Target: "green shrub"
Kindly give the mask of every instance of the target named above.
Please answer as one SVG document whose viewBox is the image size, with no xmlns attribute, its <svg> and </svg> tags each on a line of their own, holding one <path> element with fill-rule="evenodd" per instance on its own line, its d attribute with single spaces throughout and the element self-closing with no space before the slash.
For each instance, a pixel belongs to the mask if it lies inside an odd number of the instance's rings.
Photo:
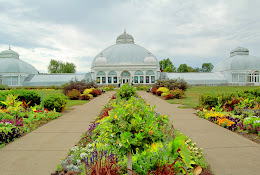
<svg viewBox="0 0 260 175">
<path fill-rule="evenodd" d="M 172 90 L 171 89 L 170 93 L 173 94 L 174 98 L 180 99 L 184 94 L 184 91 L 180 89 L 176 88 L 178 89 Z"/>
<path fill-rule="evenodd" d="M 16 98 L 20 101 L 24 101 L 23 100 L 27 103 L 29 103 L 29 106 L 33 106 L 38 105 L 41 103 L 41 99 L 40 95 L 36 92 L 29 90 L 21 89 L 19 90 L 14 90 L 4 91 L 0 91 L 0 101 L 5 101 L 6 98 L 8 94 L 17 95 L 18 95 L 18 98 Z M 0 102 L 0 106 L 5 106 L 4 104 Z"/>
<path fill-rule="evenodd" d="M 69 91 L 68 92 L 66 95 L 69 99 L 74 100 L 78 100 L 81 94 L 80 91 L 76 90 L 78 89 L 74 89 Z"/>
<path fill-rule="evenodd" d="M 14 94 L 17 94 L 18 95 L 18 99 L 19 101 L 23 101 L 23 100 L 27 103 L 29 103 L 29 106 L 33 106 L 38 105 L 41 103 L 41 97 L 37 92 L 29 90 L 25 90 L 23 89 L 21 90 L 14 90 Z"/>
<path fill-rule="evenodd" d="M 201 107 L 203 107 L 207 109 L 211 109 L 212 107 L 219 106 L 223 106 L 227 101 L 231 101 L 233 96 L 235 96 L 231 93 L 215 94 L 211 93 L 213 94 L 202 94 L 199 99 L 199 103 Z"/>
<path fill-rule="evenodd" d="M 50 94 L 52 95 L 48 95 L 43 101 L 44 108 L 48 109 L 49 110 L 54 110 L 54 109 L 59 112 L 61 112 L 63 108 L 64 108 L 67 103 L 68 99 L 65 95 L 59 94 Z"/>
<path fill-rule="evenodd" d="M 0 84 L 0 90 L 8 90 L 9 89 L 7 85 L 3 84 Z"/>
<path fill-rule="evenodd" d="M 118 94 L 119 95 L 121 99 L 127 99 L 125 100 L 131 99 L 129 98 L 133 96 L 136 95 L 136 91 L 134 87 L 132 87 L 128 84 L 125 84 L 119 89 Z"/>
<path fill-rule="evenodd" d="M 140 84 L 141 85 L 137 85 L 135 88 L 138 90 L 143 90 L 148 91 L 146 90 L 151 88 L 151 86 L 147 86 Z"/>
</svg>

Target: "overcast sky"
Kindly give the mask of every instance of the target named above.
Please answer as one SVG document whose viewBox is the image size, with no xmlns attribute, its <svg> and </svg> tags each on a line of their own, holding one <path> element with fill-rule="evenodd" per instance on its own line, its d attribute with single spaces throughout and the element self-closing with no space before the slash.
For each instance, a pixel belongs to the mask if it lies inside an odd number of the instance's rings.
<svg viewBox="0 0 260 175">
<path fill-rule="evenodd" d="M 260 56 L 260 0 L 94 0 L 9 0 L 0 0 L 0 51 L 7 50 L 10 43 L 12 49 L 20 54 L 20 59 L 29 63 L 36 67 L 42 73 L 47 72 L 47 67 L 51 59 L 61 60 L 75 63 L 77 67 L 77 72 L 86 72 L 90 71 L 91 62 L 96 55 L 104 49 L 115 43 L 117 36 L 123 33 L 124 29 L 135 38 L 135 43 L 146 48 L 154 54 L 159 61 L 169 57 L 177 68 L 182 62 L 194 67 L 201 67 L 202 63 L 209 62 L 215 64 L 228 57 L 231 50 L 239 46 L 245 47 L 249 49 L 251 55 Z"/>
</svg>

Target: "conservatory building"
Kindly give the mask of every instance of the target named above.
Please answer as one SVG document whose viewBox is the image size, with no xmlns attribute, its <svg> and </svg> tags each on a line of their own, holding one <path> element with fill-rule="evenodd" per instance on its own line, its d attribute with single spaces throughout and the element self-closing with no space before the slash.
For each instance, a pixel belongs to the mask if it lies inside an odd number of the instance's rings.
<svg viewBox="0 0 260 175">
<path fill-rule="evenodd" d="M 214 85 L 212 86 L 221 85 L 245 85 L 243 86 L 252 85 L 256 85 L 256 86 L 260 85 L 260 79 L 259 75 L 260 69 L 260 57 L 253 56 L 249 55 L 249 50 L 245 48 L 241 47 L 237 47 L 230 52 L 230 56 L 219 63 L 215 65 L 214 69 L 210 73 L 200 72 L 174 73 L 161 73 L 161 79 L 184 79 L 188 84 L 193 85 Z"/>
<path fill-rule="evenodd" d="M 159 63 L 156 57 L 151 52 L 144 48 L 134 43 L 134 38 L 130 35 L 125 32 L 118 36 L 116 40 L 116 44 L 109 47 L 100 52 L 93 60 L 91 67 L 91 71 L 92 79 L 96 81 L 100 85 L 121 85 L 125 83 L 134 84 L 153 84 L 159 77 L 160 71 L 159 67 Z"/>
<path fill-rule="evenodd" d="M 156 80 L 178 79 L 182 79 L 191 85 L 210 85 L 214 86 L 223 85 L 260 85 L 260 57 L 253 56 L 249 55 L 249 50 L 242 47 L 238 47 L 230 52 L 230 56 L 214 66 L 213 72 L 198 72 L 174 73 L 160 72 L 159 63 L 155 55 L 145 48 L 135 44 L 133 37 L 125 32 L 117 37 L 115 44 L 108 47 L 96 55 L 93 60 L 91 66 L 91 72 L 86 73 L 40 74 L 35 67 L 30 64 L 23 61 L 19 58 L 19 54 L 10 49 L 0 52 L 0 84 L 5 84 L 11 87 L 24 86 L 59 86 L 72 80 L 76 80 L 95 81 L 99 86 L 110 85 L 121 85 L 126 83 L 134 85 L 142 84 L 145 85 L 155 84 Z"/>
<path fill-rule="evenodd" d="M 0 53 L 0 84 L 5 84 L 9 86 L 22 86 L 24 81 L 30 74 L 36 75 L 39 73 L 38 72 L 35 67 L 34 67 L 30 64 L 23 61 L 19 59 L 19 55 L 18 53 L 14 51 L 9 47 L 9 49 Z"/>
</svg>

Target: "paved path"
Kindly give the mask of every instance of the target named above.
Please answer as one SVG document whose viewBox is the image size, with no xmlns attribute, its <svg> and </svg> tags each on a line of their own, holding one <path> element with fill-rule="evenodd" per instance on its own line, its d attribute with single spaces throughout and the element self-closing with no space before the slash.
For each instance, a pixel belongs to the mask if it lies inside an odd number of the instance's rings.
<svg viewBox="0 0 260 175">
<path fill-rule="evenodd" d="M 43 126 L 13 142 L 9 144 L 5 147 L 0 150 L 0 175 L 49 175 L 56 171 L 57 165 L 62 158 L 66 158 L 68 152 L 70 148 L 74 146 L 80 139 L 82 133 L 87 131 L 90 124 L 94 119 L 100 112 L 102 106 L 106 104 L 114 92 L 108 92 L 95 98 L 89 102 L 83 105 L 75 107 L 75 109 L 70 111 L 66 111 L 60 118 L 53 121 Z"/>
<path fill-rule="evenodd" d="M 222 127 L 212 123 L 195 115 L 196 111 L 193 109 L 181 109 L 177 107 L 181 105 L 171 104 L 149 93 L 142 91 L 137 92 L 142 98 L 146 99 L 148 103 L 152 105 L 152 106 L 156 104 L 156 109 L 159 113 L 164 115 L 168 115 L 170 120 L 172 120 L 175 128 L 179 130 L 184 134 L 188 135 L 198 146 L 203 148 L 207 160 L 211 166 L 212 171 L 217 175 L 260 175 L 260 145 L 249 140 Z"/>
</svg>

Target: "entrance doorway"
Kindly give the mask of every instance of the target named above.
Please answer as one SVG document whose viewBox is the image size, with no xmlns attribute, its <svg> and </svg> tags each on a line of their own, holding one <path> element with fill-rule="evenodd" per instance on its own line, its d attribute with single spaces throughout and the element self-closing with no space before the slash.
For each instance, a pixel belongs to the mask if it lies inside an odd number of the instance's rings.
<svg viewBox="0 0 260 175">
<path fill-rule="evenodd" d="M 122 85 L 127 83 L 128 85 L 130 82 L 130 73 L 127 71 L 123 71 L 121 74 L 121 83 Z"/>
<path fill-rule="evenodd" d="M 122 78 L 122 84 L 129 83 L 129 78 Z"/>
</svg>

